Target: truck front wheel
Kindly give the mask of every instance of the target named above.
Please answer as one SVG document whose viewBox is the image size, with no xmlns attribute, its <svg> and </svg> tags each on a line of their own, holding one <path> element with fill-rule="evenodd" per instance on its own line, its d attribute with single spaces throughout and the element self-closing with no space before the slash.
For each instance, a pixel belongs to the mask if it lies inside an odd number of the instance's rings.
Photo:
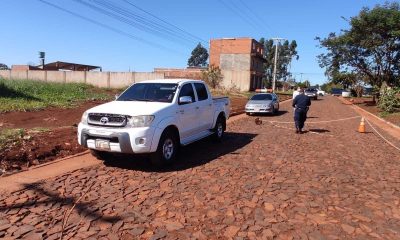
<svg viewBox="0 0 400 240">
<path fill-rule="evenodd" d="M 171 131 L 167 129 L 168 130 L 164 131 L 160 138 L 160 139 L 157 150 L 158 151 L 154 152 L 151 156 L 151 163 L 156 167 L 163 167 L 163 166 L 172 164 L 176 159 L 179 147 L 178 138 L 177 140 L 176 134 L 175 134 Z"/>
</svg>

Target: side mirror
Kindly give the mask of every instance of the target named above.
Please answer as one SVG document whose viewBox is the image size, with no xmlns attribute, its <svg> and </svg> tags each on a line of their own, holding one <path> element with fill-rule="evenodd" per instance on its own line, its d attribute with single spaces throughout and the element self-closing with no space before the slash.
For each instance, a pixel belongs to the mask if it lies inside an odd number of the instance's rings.
<svg viewBox="0 0 400 240">
<path fill-rule="evenodd" d="M 180 105 L 192 103 L 192 97 L 188 96 L 183 96 L 179 98 L 179 103 Z"/>
</svg>

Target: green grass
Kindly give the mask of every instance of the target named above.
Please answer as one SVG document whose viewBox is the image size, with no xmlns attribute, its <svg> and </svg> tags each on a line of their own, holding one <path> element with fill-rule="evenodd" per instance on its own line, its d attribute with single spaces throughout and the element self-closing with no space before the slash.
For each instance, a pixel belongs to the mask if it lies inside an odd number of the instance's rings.
<svg viewBox="0 0 400 240">
<path fill-rule="evenodd" d="M 18 143 L 20 139 L 24 136 L 25 132 L 24 129 L 2 129 L 4 130 L 0 130 L 0 150 L 4 148 L 8 143 Z"/>
<path fill-rule="evenodd" d="M 103 89 L 99 89 L 89 85 L 77 83 L 70 83 L 66 84 L 60 83 L 53 83 L 33 81 L 23 80 L 8 80 L 0 79 L 0 112 L 19 111 L 29 111 L 43 109 L 50 106 L 55 107 L 67 108 L 75 106 L 80 102 L 87 100 L 93 100 L 102 99 L 104 100 L 112 98 L 109 93 L 107 95 L 107 90 Z"/>
</svg>

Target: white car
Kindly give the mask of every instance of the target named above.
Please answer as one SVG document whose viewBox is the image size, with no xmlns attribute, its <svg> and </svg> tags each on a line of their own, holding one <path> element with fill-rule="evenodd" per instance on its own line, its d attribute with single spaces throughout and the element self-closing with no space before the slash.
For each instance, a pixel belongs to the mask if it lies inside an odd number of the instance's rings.
<svg viewBox="0 0 400 240">
<path fill-rule="evenodd" d="M 218 140 L 222 139 L 226 126 L 226 121 L 229 117 L 230 103 L 228 97 L 214 98 L 213 99 L 207 86 L 203 81 L 186 79 L 170 79 L 166 80 L 150 80 L 134 84 L 127 89 L 114 101 L 97 106 L 88 110 L 83 114 L 82 119 L 78 127 L 78 142 L 83 146 L 90 148 L 95 156 L 102 159 L 110 157 L 110 153 L 128 153 L 133 154 L 150 153 L 152 164 L 159 166 L 172 162 L 176 157 L 180 145 L 186 145 L 203 138 L 212 135 Z"/>
<path fill-rule="evenodd" d="M 319 90 L 318 88 L 317 93 L 319 96 L 324 96 L 325 95 L 325 91 L 324 91 L 320 89 Z"/>
</svg>

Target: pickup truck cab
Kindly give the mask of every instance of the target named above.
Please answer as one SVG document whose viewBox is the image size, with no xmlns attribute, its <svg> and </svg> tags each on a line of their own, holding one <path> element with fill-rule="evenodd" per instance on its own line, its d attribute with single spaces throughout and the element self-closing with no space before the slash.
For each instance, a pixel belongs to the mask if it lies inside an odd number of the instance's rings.
<svg viewBox="0 0 400 240">
<path fill-rule="evenodd" d="M 217 140 L 222 140 L 230 110 L 230 102 L 227 97 L 213 98 L 207 86 L 203 81 L 186 79 L 165 79 L 143 81 L 132 85 L 128 88 L 114 101 L 97 106 L 86 111 L 83 115 L 78 127 L 78 143 L 92 150 L 92 154 L 101 159 L 109 157 L 111 153 L 120 153 L 137 154 L 150 153 L 152 164 L 160 166 L 173 162 L 177 156 L 178 150 L 181 145 L 186 145 L 211 135 Z"/>
</svg>

